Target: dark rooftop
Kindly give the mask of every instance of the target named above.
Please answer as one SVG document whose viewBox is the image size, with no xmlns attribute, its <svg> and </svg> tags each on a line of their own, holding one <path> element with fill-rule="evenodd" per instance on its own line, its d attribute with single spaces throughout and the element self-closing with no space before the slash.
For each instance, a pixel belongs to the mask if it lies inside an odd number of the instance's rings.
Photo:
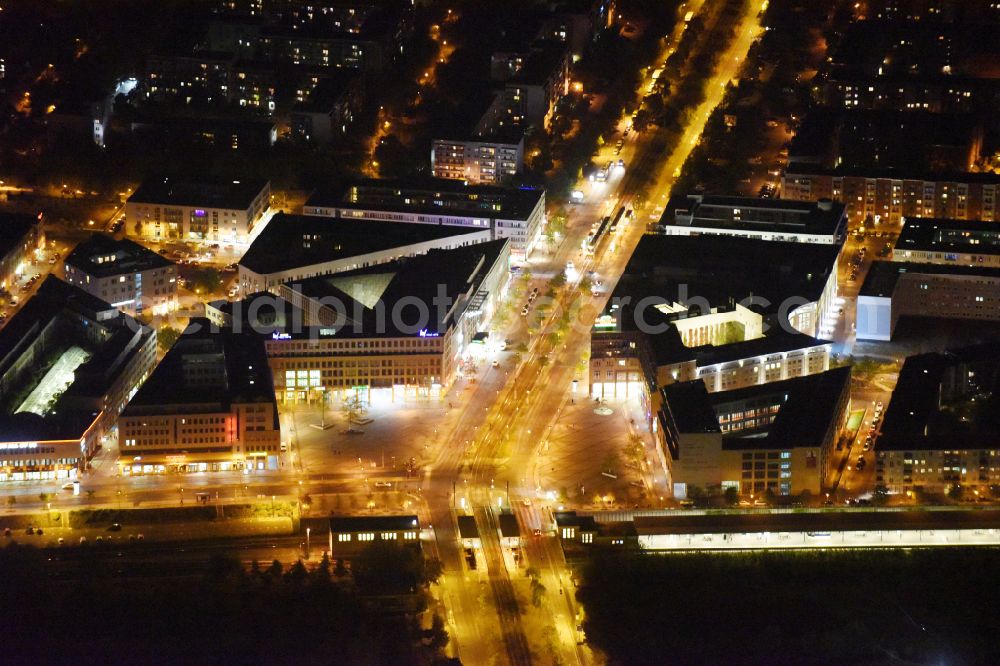
<svg viewBox="0 0 1000 666">
<path fill-rule="evenodd" d="M 91 276 L 104 277 L 126 273 L 138 272 L 173 265 L 168 259 L 128 239 L 118 239 L 102 233 L 95 233 L 79 244 L 66 258 L 65 262 Z M 114 257 L 109 261 L 107 257 Z"/>
<path fill-rule="evenodd" d="M 948 530 L 955 529 L 1000 528 L 1000 510 L 902 510 L 884 509 L 876 511 L 862 510 L 776 512 L 758 513 L 701 514 L 685 512 L 659 516 L 643 515 L 634 517 L 635 528 L 640 535 L 722 533 L 863 531 L 888 530 Z"/>
<path fill-rule="evenodd" d="M 323 217 L 277 213 L 254 241 L 240 260 L 239 264 L 259 274 L 273 273 L 371 253 L 385 251 L 427 241 L 459 236 L 483 230 L 476 228 L 370 221 L 347 220 Z"/>
<path fill-rule="evenodd" d="M 688 226 L 712 228 L 721 230 L 734 229 L 775 233 L 809 234 L 819 236 L 827 235 L 837 237 L 842 236 L 846 225 L 844 217 L 845 205 L 827 200 L 816 202 L 710 195 L 694 195 L 671 198 L 660 220 L 660 225 L 667 227 L 681 227 Z"/>
<path fill-rule="evenodd" d="M 735 302 L 753 298 L 751 309 L 768 315 L 775 314 L 786 299 L 799 298 L 814 301 L 820 297 L 835 266 L 841 244 L 820 244 L 771 241 L 725 236 L 677 236 L 645 235 L 640 240 L 609 302 L 613 304 L 616 298 L 630 296 L 632 300 L 622 321 L 622 328 L 631 328 L 633 324 L 628 318 L 634 305 L 646 297 L 658 297 L 672 303 L 684 300 L 705 299 L 713 307 L 732 307 Z M 645 308 L 647 321 L 653 316 L 653 308 Z"/>
<path fill-rule="evenodd" d="M 390 515 L 388 516 L 339 516 L 331 517 L 329 522 L 331 531 L 335 533 L 348 533 L 394 531 L 419 530 L 419 518 L 415 515 Z"/>
<path fill-rule="evenodd" d="M 0 213 L 0 258 L 5 257 L 17 246 L 23 243 L 25 237 L 38 222 L 38 218 L 32 215 L 15 213 Z"/>
<path fill-rule="evenodd" d="M 916 167 L 909 168 L 875 167 L 845 167 L 829 168 L 819 165 L 804 163 L 790 163 L 785 173 L 786 177 L 793 177 L 797 175 L 826 175 L 847 177 L 878 178 L 903 181 L 1000 184 L 1000 174 L 989 172 L 927 171 Z"/>
<path fill-rule="evenodd" d="M 501 239 L 447 250 L 433 249 L 427 253 L 361 269 L 306 279 L 295 285 L 305 296 L 318 299 L 335 298 L 345 305 L 345 314 L 352 316 L 359 312 L 361 321 L 354 321 L 354 326 L 347 325 L 337 331 L 338 335 L 349 334 L 352 329 L 368 335 L 384 331 L 388 335 L 407 336 L 415 333 L 405 329 L 396 330 L 392 317 L 386 318 L 376 304 L 383 303 L 385 312 L 392 312 L 395 305 L 403 300 L 428 304 L 430 319 L 427 323 L 427 330 L 433 335 L 442 334 L 455 323 L 454 313 L 450 310 L 446 313 L 434 305 L 443 294 L 454 304 L 467 295 L 474 295 L 485 276 L 494 266 L 509 245 L 509 239 Z"/>
<path fill-rule="evenodd" d="M 427 179 L 417 181 L 367 180 L 331 189 L 321 189 L 313 193 L 305 203 L 304 210 L 315 207 L 433 214 L 440 215 L 463 215 L 522 220 L 527 219 L 545 194 L 541 189 L 519 189 L 480 185 L 465 185 L 463 181 L 444 179 Z"/>
<path fill-rule="evenodd" d="M 509 84 L 532 85 L 541 85 L 548 81 L 557 67 L 561 66 L 562 61 L 567 57 L 568 47 L 564 44 L 547 44 L 542 48 L 538 48 L 531 51 L 521 68 L 514 77 L 509 80 Z"/>
<path fill-rule="evenodd" d="M 930 218 L 917 218 L 911 217 L 906 219 L 894 248 L 895 252 L 910 250 L 924 251 L 980 254 L 985 255 L 1000 254 L 1000 230 L 995 222 L 988 222 Z"/>
<path fill-rule="evenodd" d="M 184 181 L 167 177 L 156 177 L 145 180 L 129 198 L 129 202 L 172 205 L 203 206 L 207 208 L 216 208 L 246 210 L 267 185 L 267 181 L 258 179 L 247 179 L 236 181 Z"/>
<path fill-rule="evenodd" d="M 191 411 L 203 405 L 206 411 L 228 410 L 233 403 L 270 403 L 276 421 L 277 414 L 272 377 L 263 340 L 257 335 L 232 332 L 228 330 L 215 330 L 205 318 L 192 318 L 188 326 L 126 408 L 124 415 L 168 413 L 178 406 Z"/>
<path fill-rule="evenodd" d="M 767 427 L 724 436 L 723 445 L 726 449 L 820 447 L 840 398 L 849 387 L 851 367 L 840 367 L 821 373 L 729 391 L 709 393 L 701 379 L 667 385 L 661 389 L 665 404 L 679 433 L 712 433 L 721 431 L 718 418 L 718 409 L 723 405 L 770 396 L 781 396 L 781 406 L 774 421 Z"/>
<path fill-rule="evenodd" d="M 880 297 L 891 297 L 902 274 L 929 275 L 979 276 L 986 278 L 1000 279 L 1000 268 L 986 268 L 975 266 L 888 261 L 874 261 L 859 292 L 859 296 Z"/>
<path fill-rule="evenodd" d="M 668 410 L 678 431 L 682 433 L 717 433 L 721 431 L 718 418 L 711 405 L 711 399 L 703 380 L 697 380 L 669 384 L 661 389 L 664 402 L 664 408 Z"/>
<path fill-rule="evenodd" d="M 459 515 L 457 518 L 460 538 L 465 539 L 478 539 L 480 536 L 474 516 L 468 515 Z"/>
<path fill-rule="evenodd" d="M 1000 351 L 1000 346 L 995 342 L 941 353 L 928 353 L 907 358 L 901 371 L 886 412 L 877 446 L 880 450 L 975 449 L 1000 447 Z"/>
<path fill-rule="evenodd" d="M 37 291 L 7 323 L 0 332 L 0 376 L 37 369 L 41 361 L 36 359 L 28 369 L 20 366 L 40 332 L 50 326 L 59 327 L 60 335 L 55 344 L 67 348 L 75 344 L 85 348 L 91 357 L 74 370 L 74 381 L 64 392 L 53 410 L 44 416 L 29 412 L 10 413 L 19 406 L 10 404 L 12 393 L 0 395 L 8 411 L 0 414 L 0 439 L 28 441 L 79 439 L 96 417 L 99 411 L 92 405 L 99 405 L 124 364 L 134 357 L 143 343 L 154 334 L 152 330 L 98 298 L 51 275 L 42 282 Z M 24 385 L 14 385 L 14 391 L 20 390 Z"/>
</svg>

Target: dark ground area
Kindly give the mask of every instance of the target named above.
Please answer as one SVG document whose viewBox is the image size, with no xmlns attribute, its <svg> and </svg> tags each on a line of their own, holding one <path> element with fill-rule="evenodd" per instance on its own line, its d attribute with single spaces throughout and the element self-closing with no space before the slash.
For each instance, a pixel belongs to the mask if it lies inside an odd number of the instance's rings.
<svg viewBox="0 0 1000 666">
<path fill-rule="evenodd" d="M 938 550 L 649 555 L 637 556 L 599 555 L 585 565 L 578 594 L 587 614 L 584 626 L 589 643 L 607 653 L 611 664 L 995 664 L 1000 662 L 1000 553 L 995 549 L 942 549 Z"/>
</svg>

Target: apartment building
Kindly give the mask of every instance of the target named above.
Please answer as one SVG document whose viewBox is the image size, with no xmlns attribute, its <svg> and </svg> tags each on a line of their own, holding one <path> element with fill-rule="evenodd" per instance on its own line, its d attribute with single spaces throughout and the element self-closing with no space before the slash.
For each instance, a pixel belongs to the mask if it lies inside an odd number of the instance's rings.
<svg viewBox="0 0 1000 666">
<path fill-rule="evenodd" d="M 891 261 L 966 266 L 988 268 L 1000 268 L 1000 231 L 995 223 L 987 222 L 925 218 L 906 218 L 890 256 Z"/>
<path fill-rule="evenodd" d="M 201 241 L 211 243 L 249 243 L 256 234 L 270 207 L 270 182 L 255 179 L 229 182 L 213 181 L 183 181 L 167 177 L 156 177 L 145 180 L 128 199 L 125 206 L 125 234 L 155 241 L 170 240 Z"/>
<path fill-rule="evenodd" d="M 940 353 L 921 354 L 906 359 L 885 414 L 876 445 L 876 484 L 891 493 L 922 491 L 937 493 L 949 492 L 959 487 L 972 497 L 975 492 L 985 497 L 1000 480 L 1000 430 L 996 425 L 996 406 L 1000 361 L 995 343 Z"/>
<path fill-rule="evenodd" d="M 826 169 L 809 165 L 790 165 L 781 178 L 782 198 L 809 201 L 831 199 L 846 205 L 849 221 L 854 224 L 887 222 L 898 223 L 904 218 L 920 217 L 991 221 L 1000 220 L 1000 210 L 997 205 L 1000 186 L 1000 175 L 989 173 L 920 174 L 894 170 Z"/>
<path fill-rule="evenodd" d="M 899 321 L 904 316 L 930 317 L 978 321 L 1000 321 L 1000 268 L 982 268 L 974 266 L 888 261 L 878 261 L 873 264 L 859 292 L 857 303 L 856 334 L 858 340 L 890 341 Z"/>
<path fill-rule="evenodd" d="M 79 244 L 65 259 L 64 271 L 66 281 L 107 302 L 132 316 L 150 312 L 159 315 L 174 311 L 177 307 L 177 266 L 162 256 L 130 240 L 124 239 L 119 240 L 105 234 L 98 233 Z"/>
</svg>

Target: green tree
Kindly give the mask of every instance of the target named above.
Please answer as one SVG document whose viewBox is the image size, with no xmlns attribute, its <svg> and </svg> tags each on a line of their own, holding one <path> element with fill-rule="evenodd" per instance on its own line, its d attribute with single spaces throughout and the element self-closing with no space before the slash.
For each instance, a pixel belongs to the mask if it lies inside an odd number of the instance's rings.
<svg viewBox="0 0 1000 666">
<path fill-rule="evenodd" d="M 171 326 L 162 326 L 157 332 L 157 341 L 159 349 L 164 353 L 170 350 L 179 338 L 181 334 L 181 331 Z"/>
<path fill-rule="evenodd" d="M 732 486 L 730 486 L 725 489 L 724 496 L 725 500 L 728 505 L 732 506 L 737 504 L 739 499 L 739 493 L 738 489 Z"/>
</svg>

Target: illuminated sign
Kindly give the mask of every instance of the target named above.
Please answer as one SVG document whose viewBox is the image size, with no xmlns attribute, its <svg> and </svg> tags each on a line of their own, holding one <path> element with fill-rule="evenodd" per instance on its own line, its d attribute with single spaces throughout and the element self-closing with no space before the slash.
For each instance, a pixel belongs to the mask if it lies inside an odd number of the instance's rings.
<svg viewBox="0 0 1000 666">
<path fill-rule="evenodd" d="M 336 329 L 332 328 L 321 328 L 318 333 L 322 336 L 332 336 L 336 334 Z"/>
<path fill-rule="evenodd" d="M 206 214 L 205 210 L 201 209 L 195 209 L 193 214 L 197 217 L 204 217 L 207 215 Z"/>
<path fill-rule="evenodd" d="M 272 332 L 272 339 L 277 340 L 287 340 L 292 338 L 291 334 L 277 331 Z"/>
<path fill-rule="evenodd" d="M 419 337 L 424 338 L 435 337 L 439 337 L 440 334 L 437 332 L 430 332 L 426 329 L 419 329 Z"/>
</svg>

